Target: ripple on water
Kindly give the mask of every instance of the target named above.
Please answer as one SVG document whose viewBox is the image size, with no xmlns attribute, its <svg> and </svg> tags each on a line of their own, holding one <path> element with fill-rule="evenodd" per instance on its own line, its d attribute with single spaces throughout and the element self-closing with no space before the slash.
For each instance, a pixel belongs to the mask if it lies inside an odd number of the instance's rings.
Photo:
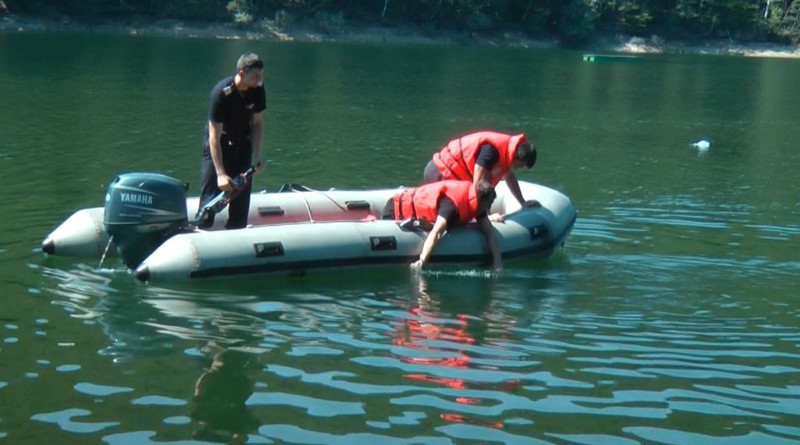
<svg viewBox="0 0 800 445">
<path fill-rule="evenodd" d="M 64 364 L 66 365 L 61 365 L 57 367 L 56 366 L 56 371 L 64 373 L 73 372 L 75 372 L 81 369 L 81 365 L 75 364 Z"/>
<path fill-rule="evenodd" d="M 694 444 L 727 445 L 732 444 L 736 445 L 741 444 L 771 444 L 780 445 L 787 444 L 797 445 L 797 441 L 759 432 L 751 432 L 747 434 L 738 436 L 714 436 L 696 433 L 652 427 L 627 427 L 622 430 L 646 440 L 658 443 L 669 444 Z"/>
<path fill-rule="evenodd" d="M 389 416 L 388 421 L 384 422 L 376 421 L 368 421 L 367 424 L 374 428 L 385 429 L 389 429 L 393 426 L 415 426 L 420 425 L 422 420 L 426 419 L 428 417 L 424 412 L 404 411 L 402 416 Z"/>
<path fill-rule="evenodd" d="M 465 382 L 484 384 L 500 384 L 531 381 L 538 381 L 552 387 L 590 388 L 594 385 L 578 381 L 553 376 L 550 372 L 541 372 L 527 373 L 485 369 L 478 369 L 454 367 L 441 365 L 437 366 L 426 364 L 421 365 L 408 363 L 398 359 L 387 357 L 359 357 L 351 359 L 353 362 L 373 367 L 396 369 L 409 373 L 424 374 L 429 374 L 440 378 L 455 379 Z"/>
<path fill-rule="evenodd" d="M 85 382 L 74 384 L 74 389 L 78 392 L 97 397 L 103 397 L 123 393 L 133 392 L 133 388 L 103 385 Z"/>
<path fill-rule="evenodd" d="M 762 426 L 768 431 L 784 435 L 800 438 L 800 428 L 780 425 L 766 424 Z"/>
<path fill-rule="evenodd" d="M 289 356 L 303 357 L 308 356 L 336 356 L 344 354 L 343 350 L 326 347 L 316 346 L 299 346 L 294 348 L 286 354 Z"/>
<path fill-rule="evenodd" d="M 594 434 L 563 434 L 547 433 L 547 436 L 558 438 L 571 444 L 586 445 L 640 445 L 638 441 L 617 436 Z"/>
<path fill-rule="evenodd" d="M 529 437 L 508 433 L 496 428 L 460 423 L 435 428 L 436 430 L 455 439 L 462 440 L 474 440 L 479 438 L 483 441 L 496 442 L 507 444 L 551 445 L 548 441 L 539 440 Z"/>
<path fill-rule="evenodd" d="M 31 417 L 32 420 L 48 423 L 52 423 L 56 424 L 64 431 L 75 433 L 81 433 L 85 434 L 94 433 L 113 427 L 118 426 L 120 422 L 83 422 L 72 420 L 76 417 L 85 417 L 91 415 L 91 411 L 83 409 L 74 408 L 56 412 L 36 414 Z"/>
<path fill-rule="evenodd" d="M 174 425 L 187 425 L 191 423 L 191 418 L 187 416 L 171 416 L 173 417 L 168 417 L 162 420 L 165 424 Z"/>
<path fill-rule="evenodd" d="M 152 396 L 145 396 L 137 398 L 131 401 L 132 404 L 137 405 L 167 406 L 183 406 L 187 404 L 186 400 L 179 399 L 163 396 L 154 395 Z"/>
<path fill-rule="evenodd" d="M 247 400 L 246 405 L 251 406 L 283 406 L 299 408 L 305 410 L 308 415 L 319 417 L 332 417 L 346 415 L 358 415 L 365 414 L 364 403 L 334 401 L 279 392 L 254 392 Z"/>
<path fill-rule="evenodd" d="M 377 443 L 391 445 L 417 444 L 422 443 L 434 445 L 453 445 L 453 441 L 447 438 L 432 436 L 420 436 L 408 438 L 400 438 L 370 433 L 352 433 L 339 435 L 321 432 L 311 431 L 292 425 L 276 425 L 262 425 L 258 430 L 259 435 L 288 443 L 301 443 L 311 445 L 331 445 L 336 444 L 347 445 L 357 443 Z"/>
</svg>

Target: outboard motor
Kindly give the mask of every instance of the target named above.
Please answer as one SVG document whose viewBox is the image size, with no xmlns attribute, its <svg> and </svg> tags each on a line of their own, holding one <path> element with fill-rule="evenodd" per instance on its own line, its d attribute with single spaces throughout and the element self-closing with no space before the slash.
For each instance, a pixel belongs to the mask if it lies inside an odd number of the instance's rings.
<svg viewBox="0 0 800 445">
<path fill-rule="evenodd" d="M 126 266 L 134 269 L 161 244 L 167 239 L 188 227 L 186 204 L 186 196 L 187 184 L 165 175 L 150 173 L 131 173 L 117 176 L 110 184 L 106 197 L 104 215 L 104 225 L 107 232 L 112 238 Z"/>
</svg>

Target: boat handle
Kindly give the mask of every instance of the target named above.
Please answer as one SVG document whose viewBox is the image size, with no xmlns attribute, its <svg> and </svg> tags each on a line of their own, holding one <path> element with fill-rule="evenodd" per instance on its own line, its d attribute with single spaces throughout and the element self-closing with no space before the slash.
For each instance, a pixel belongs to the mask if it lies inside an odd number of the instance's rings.
<svg viewBox="0 0 800 445">
<path fill-rule="evenodd" d="M 365 210 L 369 211 L 371 206 L 370 207 L 370 202 L 358 200 L 360 201 L 345 201 L 346 207 L 349 210 Z"/>
<path fill-rule="evenodd" d="M 270 206 L 266 207 L 258 207 L 258 211 L 260 216 L 277 216 L 284 215 L 285 211 L 279 206 Z"/>
</svg>

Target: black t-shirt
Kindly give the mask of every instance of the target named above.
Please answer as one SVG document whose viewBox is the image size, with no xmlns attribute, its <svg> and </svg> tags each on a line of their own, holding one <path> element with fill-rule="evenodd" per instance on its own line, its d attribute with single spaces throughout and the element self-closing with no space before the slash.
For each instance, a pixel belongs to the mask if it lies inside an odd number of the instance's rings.
<svg viewBox="0 0 800 445">
<path fill-rule="evenodd" d="M 211 91 L 211 96 L 208 120 L 214 122 L 222 123 L 222 135 L 221 139 L 223 148 L 230 145 L 246 148 L 250 146 L 252 118 L 254 114 L 262 112 L 266 109 L 266 94 L 263 85 L 248 89 L 242 94 L 237 91 L 234 85 L 234 76 L 220 80 Z"/>
<path fill-rule="evenodd" d="M 448 198 L 443 196 L 440 200 L 437 215 L 442 217 L 446 219 L 448 227 L 454 227 L 457 222 L 458 222 L 460 214 L 453 201 Z M 487 217 L 487 212 L 483 212 L 477 215 L 476 214 L 476 219 Z"/>
<path fill-rule="evenodd" d="M 459 219 L 459 214 L 458 210 L 452 200 L 444 196 L 443 195 L 440 199 L 438 207 L 437 215 L 443 217 L 447 222 L 448 227 L 452 227 Z"/>
<path fill-rule="evenodd" d="M 499 159 L 499 155 L 498 151 L 495 147 L 488 143 L 484 143 L 479 147 L 479 151 L 476 160 L 476 164 L 479 165 L 485 169 L 490 170 L 497 163 Z"/>
</svg>

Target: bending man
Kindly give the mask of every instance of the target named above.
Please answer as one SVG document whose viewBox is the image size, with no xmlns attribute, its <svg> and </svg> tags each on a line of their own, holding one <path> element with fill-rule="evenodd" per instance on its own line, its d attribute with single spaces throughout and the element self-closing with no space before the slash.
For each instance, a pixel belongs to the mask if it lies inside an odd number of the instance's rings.
<svg viewBox="0 0 800 445">
<path fill-rule="evenodd" d="M 448 227 L 468 224 L 471 220 L 476 219 L 479 228 L 486 236 L 494 268 L 498 270 L 502 269 L 502 261 L 497 237 L 493 227 L 487 216 L 488 211 L 496 196 L 493 186 L 485 181 L 475 184 L 465 181 L 448 180 L 424 185 L 419 187 L 406 189 L 396 194 L 388 203 L 382 219 L 404 220 L 408 218 L 414 218 L 425 221 L 433 225 L 423 245 L 419 259 L 409 266 L 414 269 L 419 269 L 427 263 L 433 251 Z"/>
<path fill-rule="evenodd" d="M 426 183 L 454 179 L 476 183 L 487 180 L 494 187 L 504 178 L 512 194 L 523 207 L 535 207 L 541 204 L 535 200 L 526 201 L 522 195 L 516 176 L 511 170 L 525 166 L 529 169 L 535 164 L 537 155 L 536 150 L 527 140 L 524 134 L 512 135 L 489 131 L 481 131 L 452 140 L 440 151 L 435 153 L 425 168 L 424 179 Z"/>
</svg>

